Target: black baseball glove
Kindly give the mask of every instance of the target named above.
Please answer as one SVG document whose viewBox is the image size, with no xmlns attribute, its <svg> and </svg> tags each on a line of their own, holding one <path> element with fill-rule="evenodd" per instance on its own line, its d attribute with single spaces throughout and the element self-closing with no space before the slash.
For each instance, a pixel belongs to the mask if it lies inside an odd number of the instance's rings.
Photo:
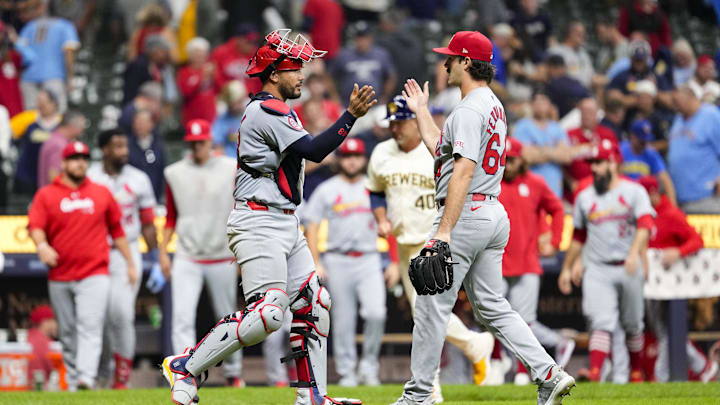
<svg viewBox="0 0 720 405">
<path fill-rule="evenodd" d="M 409 272 L 410 279 L 418 295 L 432 295 L 446 291 L 451 288 L 453 281 L 453 265 L 450 247 L 448 243 L 440 240 L 432 239 L 426 243 L 419 256 L 412 259 L 410 263 Z M 428 252 L 432 255 L 426 256 Z"/>
</svg>

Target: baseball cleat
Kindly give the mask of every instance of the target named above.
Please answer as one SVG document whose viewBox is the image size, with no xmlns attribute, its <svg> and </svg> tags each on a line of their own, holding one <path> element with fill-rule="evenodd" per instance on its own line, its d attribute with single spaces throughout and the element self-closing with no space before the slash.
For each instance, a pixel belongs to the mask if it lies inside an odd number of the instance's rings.
<svg viewBox="0 0 720 405">
<path fill-rule="evenodd" d="M 488 332 L 484 332 L 480 333 L 476 333 L 477 337 L 473 340 L 475 353 L 473 361 L 473 380 L 476 385 L 484 385 L 488 376 L 488 373 L 491 366 L 490 357 L 492 353 L 495 341 L 493 335 Z"/>
<path fill-rule="evenodd" d="M 565 367 L 569 361 L 574 351 L 576 346 L 576 342 L 572 339 L 565 339 L 558 344 L 555 351 L 556 356 L 555 360 L 560 367 Z"/>
<path fill-rule="evenodd" d="M 337 398 L 333 398 L 326 396 L 324 398 L 323 405 L 362 405 L 362 401 L 358 399 L 350 398 L 343 398 L 339 397 Z"/>
<path fill-rule="evenodd" d="M 349 375 L 347 376 L 341 377 L 338 383 L 339 386 L 344 387 L 356 387 L 358 386 L 358 382 L 357 378 L 353 375 Z"/>
<path fill-rule="evenodd" d="M 556 365 L 550 370 L 549 378 L 538 384 L 538 400 L 537 405 L 561 405 L 564 396 L 570 395 L 570 391 L 576 386 L 575 379 L 564 371 L 562 367 Z"/>
<path fill-rule="evenodd" d="M 397 401 L 390 405 L 429 405 L 433 404 L 432 400 L 431 399 L 427 399 L 421 402 L 419 402 L 413 401 L 402 396 Z"/>
<path fill-rule="evenodd" d="M 199 397 L 197 396 L 198 386 L 198 380 L 185 369 L 185 364 L 190 356 L 189 352 L 179 355 L 172 355 L 167 357 L 163 360 L 162 367 L 163 375 L 171 387 L 171 398 L 174 403 L 180 405 L 193 405 L 199 403 Z"/>
</svg>

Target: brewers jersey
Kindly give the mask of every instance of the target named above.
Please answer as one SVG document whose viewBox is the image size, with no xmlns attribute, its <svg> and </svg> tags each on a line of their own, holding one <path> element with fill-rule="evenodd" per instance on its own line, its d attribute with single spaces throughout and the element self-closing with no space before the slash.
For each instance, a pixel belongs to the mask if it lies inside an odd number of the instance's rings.
<svg viewBox="0 0 720 405">
<path fill-rule="evenodd" d="M 384 192 L 386 196 L 388 217 L 393 226 L 393 233 L 397 239 L 398 243 L 411 245 L 425 242 L 436 214 L 435 193 L 435 182 L 433 176 L 433 158 L 427 151 L 426 147 L 421 143 L 413 150 L 406 153 L 399 148 L 395 140 L 389 139 L 377 145 L 371 156 L 368 167 L 367 189 L 373 192 Z"/>
<path fill-rule="evenodd" d="M 467 194 L 479 193 L 497 197 L 500 193 L 505 161 L 505 140 L 507 129 L 507 124 L 503 106 L 489 87 L 479 87 L 469 93 L 451 113 L 444 124 L 435 153 L 435 174 L 437 199 L 447 198 L 447 190 L 453 170 L 455 155 L 469 159 L 477 163 Z"/>
<path fill-rule="evenodd" d="M 154 193 L 150 179 L 144 172 L 128 164 L 124 165 L 120 172 L 115 176 L 111 176 L 104 171 L 102 162 L 94 162 L 88 170 L 87 176 L 94 182 L 105 186 L 111 191 L 122 212 L 122 227 L 129 242 L 137 241 L 141 233 L 141 224 L 140 211 L 147 209 L 154 209 L 156 202 Z"/>
<path fill-rule="evenodd" d="M 573 222 L 576 229 L 586 230 L 587 236 L 582 254 L 584 263 L 594 263 L 598 264 L 625 260 L 633 243 L 637 226 L 637 220 L 645 215 L 656 216 L 646 191 L 640 184 L 621 178 L 619 185 L 601 195 L 597 194 L 594 186 L 587 187 L 578 194 L 573 210 Z"/>
</svg>

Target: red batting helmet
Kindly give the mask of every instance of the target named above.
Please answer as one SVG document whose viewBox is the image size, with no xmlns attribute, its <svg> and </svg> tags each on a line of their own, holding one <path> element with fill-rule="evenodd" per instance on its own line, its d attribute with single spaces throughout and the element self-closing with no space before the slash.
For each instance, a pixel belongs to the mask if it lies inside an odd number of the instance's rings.
<svg viewBox="0 0 720 405">
<path fill-rule="evenodd" d="M 272 32 L 265 37 L 266 43 L 257 50 L 250 62 L 246 73 L 250 76 L 257 76 L 269 69 L 281 71 L 286 70 L 297 70 L 302 69 L 304 62 L 308 62 L 315 58 L 319 58 L 325 55 L 327 51 L 316 50 L 308 40 L 301 34 L 297 34 L 294 40 L 289 40 L 291 29 L 279 29 Z"/>
</svg>

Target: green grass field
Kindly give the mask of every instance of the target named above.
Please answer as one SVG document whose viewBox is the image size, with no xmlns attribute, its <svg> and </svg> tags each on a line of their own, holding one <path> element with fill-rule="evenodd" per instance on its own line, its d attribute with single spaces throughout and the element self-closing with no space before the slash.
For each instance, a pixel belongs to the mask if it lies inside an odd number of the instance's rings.
<svg viewBox="0 0 720 405">
<path fill-rule="evenodd" d="M 683 405 L 720 404 L 720 383 L 703 384 L 687 383 L 624 385 L 596 384 L 584 383 L 575 388 L 572 396 L 566 398 L 563 404 L 572 405 L 608 404 L 619 405 Z M 125 391 L 98 391 L 71 393 L 0 393 L 0 404 L 25 405 L 58 405 L 62 404 L 83 405 L 118 405 L 171 404 L 168 389 L 141 389 Z M 472 386 L 443 386 L 445 405 L 473 404 L 492 405 L 509 404 L 536 404 L 535 386 L 516 387 L 512 385 L 479 388 Z M 201 405 L 229 405 L 292 404 L 294 399 L 293 389 L 251 387 L 241 390 L 226 388 L 204 388 L 200 390 Z M 330 387 L 332 395 L 360 398 L 368 405 L 388 405 L 398 398 L 403 387 L 399 385 L 387 385 L 374 388 L 348 388 Z"/>
</svg>

